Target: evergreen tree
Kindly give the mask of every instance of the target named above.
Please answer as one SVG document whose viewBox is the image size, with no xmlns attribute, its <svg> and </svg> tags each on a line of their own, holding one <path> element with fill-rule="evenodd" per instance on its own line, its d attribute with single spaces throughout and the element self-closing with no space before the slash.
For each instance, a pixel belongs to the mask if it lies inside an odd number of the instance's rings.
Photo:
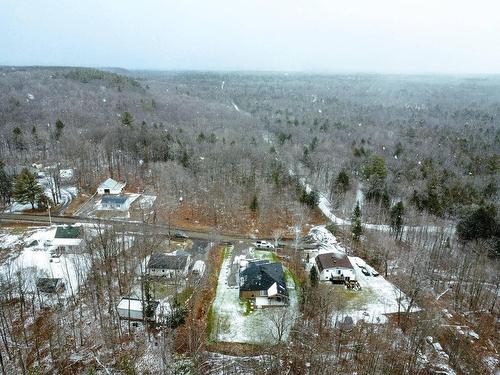
<svg viewBox="0 0 500 375">
<path fill-rule="evenodd" d="M 185 168 L 188 168 L 189 166 L 189 156 L 186 150 L 183 150 L 180 160 L 181 165 Z"/>
<path fill-rule="evenodd" d="M 127 111 L 123 113 L 121 121 L 123 125 L 128 126 L 126 127 L 131 127 L 133 124 L 134 120 L 132 114 L 129 112 Z"/>
<path fill-rule="evenodd" d="M 483 205 L 466 217 L 459 221 L 457 225 L 457 233 L 460 240 L 465 241 L 469 241 L 481 239 L 488 239 L 495 236 L 500 236 L 500 224 L 496 220 L 496 209 L 494 205 Z"/>
<path fill-rule="evenodd" d="M 350 184 L 349 177 L 345 169 L 342 169 L 339 173 L 335 181 L 335 189 L 340 193 L 344 193 L 348 191 L 349 189 Z"/>
<path fill-rule="evenodd" d="M 19 127 L 15 127 L 12 132 L 13 134 L 13 141 L 14 147 L 18 150 L 22 150 L 25 148 L 22 135 L 22 131 Z"/>
<path fill-rule="evenodd" d="M 318 285 L 319 280 L 319 276 L 317 270 L 315 266 L 313 266 L 310 271 L 310 281 L 311 287 L 316 288 Z"/>
<path fill-rule="evenodd" d="M 362 233 L 361 214 L 360 206 L 359 205 L 359 201 L 357 201 L 356 205 L 353 212 L 353 216 L 351 225 L 351 229 L 353 237 L 355 241 L 359 241 L 360 237 Z"/>
<path fill-rule="evenodd" d="M 403 223 L 403 218 L 405 211 L 404 204 L 400 201 L 394 205 L 391 209 L 390 214 L 390 224 L 391 228 L 394 232 L 396 237 L 397 238 L 402 235 Z"/>
<path fill-rule="evenodd" d="M 59 140 L 62 135 L 64 127 L 65 127 L 64 123 L 59 119 L 57 119 L 55 126 L 56 127 L 55 134 L 55 139 L 58 140 Z"/>
<path fill-rule="evenodd" d="M 39 194 L 38 194 L 36 198 L 37 208 L 40 210 L 47 210 L 49 206 L 52 206 L 53 204 L 52 200 L 47 196 L 43 193 Z"/>
<path fill-rule="evenodd" d="M 258 203 L 258 199 L 256 194 L 255 193 L 250 204 L 250 209 L 254 214 L 258 209 L 259 205 Z"/>
<path fill-rule="evenodd" d="M 13 196 L 16 201 L 23 204 L 30 203 L 33 209 L 39 195 L 43 195 L 44 193 L 42 188 L 37 182 L 34 174 L 30 172 L 27 168 L 24 168 L 16 179 L 14 187 Z"/>
<path fill-rule="evenodd" d="M 12 178 L 5 171 L 4 167 L 4 163 L 0 160 L 0 195 L 3 204 L 10 202 L 10 198 L 12 194 Z"/>
</svg>

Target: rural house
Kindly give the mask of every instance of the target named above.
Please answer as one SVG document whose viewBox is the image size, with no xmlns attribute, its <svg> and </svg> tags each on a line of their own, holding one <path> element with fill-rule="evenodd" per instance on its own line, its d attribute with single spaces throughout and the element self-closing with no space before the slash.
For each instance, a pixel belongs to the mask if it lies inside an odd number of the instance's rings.
<svg viewBox="0 0 500 375">
<path fill-rule="evenodd" d="M 111 178 L 109 178 L 102 183 L 101 183 L 97 189 L 97 194 L 103 195 L 104 194 L 121 194 L 124 187 L 125 187 L 126 183 L 124 183 L 118 182 Z"/>
<path fill-rule="evenodd" d="M 125 210 L 125 211 L 129 209 L 128 197 L 121 195 L 104 195 L 102 199 L 101 200 L 101 204 L 100 208 L 104 210 Z"/>
<path fill-rule="evenodd" d="M 156 311 L 158 307 L 159 303 L 158 301 L 150 301 L 148 306 L 143 306 L 147 304 L 146 300 L 144 305 L 141 299 L 129 298 L 123 297 L 120 301 L 117 307 L 117 311 L 120 319 L 133 320 L 144 320 L 144 313 L 146 313 L 146 320 L 154 321 L 156 317 Z"/>
<path fill-rule="evenodd" d="M 254 299 L 256 308 L 271 306 L 283 306 L 288 304 L 288 293 L 282 264 L 278 262 L 271 263 L 267 261 L 250 261 L 240 269 L 239 294 L 240 299 Z"/>
<path fill-rule="evenodd" d="M 190 262 L 190 255 L 181 251 L 177 251 L 173 253 L 153 253 L 150 258 L 148 264 L 148 270 L 150 275 L 155 276 L 160 276 L 168 278 L 184 277 L 187 275 Z"/>
<path fill-rule="evenodd" d="M 81 226 L 73 226 L 69 225 L 67 226 L 63 226 L 57 227 L 53 242 L 54 245 L 59 246 L 77 246 L 81 244 L 83 231 Z"/>
<path fill-rule="evenodd" d="M 323 281 L 328 281 L 349 282 L 355 280 L 355 274 L 354 269 L 348 257 L 345 253 L 333 252 L 328 253 L 323 253 L 316 256 L 315 260 L 315 264 L 317 268 L 320 280 Z"/>
</svg>

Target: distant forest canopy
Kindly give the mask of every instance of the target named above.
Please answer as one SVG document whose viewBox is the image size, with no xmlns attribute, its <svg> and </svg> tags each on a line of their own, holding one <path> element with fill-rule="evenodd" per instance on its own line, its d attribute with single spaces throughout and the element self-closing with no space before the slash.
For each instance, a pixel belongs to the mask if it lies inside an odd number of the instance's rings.
<svg viewBox="0 0 500 375">
<path fill-rule="evenodd" d="M 417 222 L 423 216 L 439 220 L 465 218 L 480 207 L 499 204 L 500 138 L 500 77 L 405 76 L 391 75 L 323 75 L 290 73 L 210 72 L 162 72 L 35 67 L 31 68 L 3 67 L 0 71 L 0 157 L 5 164 L 58 161 L 76 169 L 80 187 L 89 189 L 104 175 L 133 176 L 155 186 L 165 181 L 209 206 L 259 206 L 258 214 L 263 220 L 267 209 L 283 209 L 288 196 L 301 198 L 287 172 L 292 169 L 330 199 L 338 211 L 348 217 L 361 193 L 364 221 L 389 223 L 391 207 L 401 201 L 406 209 L 406 222 Z M 288 193 L 276 199 L 276 190 Z M 343 180 L 341 189 L 338 182 L 340 172 Z"/>
</svg>

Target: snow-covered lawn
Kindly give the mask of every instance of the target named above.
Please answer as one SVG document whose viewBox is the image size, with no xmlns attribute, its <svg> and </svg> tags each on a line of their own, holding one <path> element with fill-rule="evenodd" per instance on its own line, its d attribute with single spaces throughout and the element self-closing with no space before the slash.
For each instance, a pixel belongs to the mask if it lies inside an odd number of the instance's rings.
<svg viewBox="0 0 500 375">
<path fill-rule="evenodd" d="M 62 278 L 65 284 L 64 296 L 69 296 L 77 293 L 78 287 L 86 278 L 89 267 L 88 258 L 83 254 L 63 254 L 57 258 L 51 257 L 51 252 L 57 248 L 52 244 L 57 226 L 51 226 L 42 228 L 30 229 L 27 232 L 19 234 L 10 234 L 4 231 L 0 236 L 1 248 L 11 248 L 17 244 L 22 244 L 24 249 L 19 253 L 15 253 L 0 265 L 0 278 L 6 280 L 16 280 L 16 275 L 19 271 L 22 276 L 25 288 L 25 292 L 34 292 L 36 289 L 36 281 L 38 277 Z"/>
<path fill-rule="evenodd" d="M 266 343 L 274 340 L 273 334 L 276 330 L 276 326 L 270 321 L 270 316 L 278 310 L 288 309 L 287 319 L 293 320 L 298 314 L 298 297 L 292 278 L 287 279 L 290 302 L 289 306 L 283 307 L 274 307 L 263 309 L 258 309 L 252 312 L 247 311 L 247 304 L 239 300 L 239 289 L 234 287 L 232 288 L 228 286 L 227 280 L 231 270 L 232 258 L 230 254 L 226 254 L 219 277 L 216 295 L 212 308 L 213 310 L 211 339 L 216 341 L 242 343 Z M 255 258 L 272 260 L 272 252 L 256 251 L 253 254 Z M 286 339 L 288 333 L 287 331 L 283 339 Z M 236 262 L 240 258 L 235 258 Z"/>
<path fill-rule="evenodd" d="M 66 207 L 70 204 L 73 199 L 77 196 L 78 192 L 78 188 L 74 186 L 61 186 L 60 189 L 61 196 L 59 202 L 61 206 Z M 11 205 L 5 209 L 5 212 L 12 213 L 20 213 L 20 212 L 32 209 L 31 203 L 24 204 L 14 201 L 13 201 Z M 44 191 L 44 194 L 52 200 L 53 198 L 51 192 L 50 186 L 54 185 L 49 176 L 46 176 L 38 180 L 39 185 L 43 187 Z M 36 202 L 34 207 L 37 208 Z"/>
<path fill-rule="evenodd" d="M 356 278 L 361 287 L 361 291 L 351 290 L 347 290 L 344 285 L 332 285 L 326 282 L 324 285 L 329 288 L 338 296 L 337 307 L 332 317 L 333 323 L 337 321 L 343 321 L 344 317 L 349 316 L 353 319 L 354 323 L 360 320 L 373 323 L 382 323 L 387 322 L 387 318 L 386 314 L 396 313 L 405 310 L 407 306 L 406 301 L 406 295 L 382 276 L 366 276 L 361 270 L 360 266 L 372 269 L 364 260 L 358 257 L 348 256 L 353 266 Z M 346 252 L 344 248 L 338 243 L 334 235 L 329 232 L 324 226 L 318 226 L 311 229 L 309 235 L 318 245 L 318 250 L 309 252 L 310 256 L 308 270 L 314 264 L 316 255 L 322 253 L 337 252 Z M 418 307 L 414 307 L 411 311 L 417 311 Z M 401 304 L 397 303 L 401 297 Z"/>
<path fill-rule="evenodd" d="M 142 195 L 140 200 L 139 201 L 139 207 L 142 209 L 147 209 L 152 207 L 157 197 L 154 195 Z"/>
</svg>

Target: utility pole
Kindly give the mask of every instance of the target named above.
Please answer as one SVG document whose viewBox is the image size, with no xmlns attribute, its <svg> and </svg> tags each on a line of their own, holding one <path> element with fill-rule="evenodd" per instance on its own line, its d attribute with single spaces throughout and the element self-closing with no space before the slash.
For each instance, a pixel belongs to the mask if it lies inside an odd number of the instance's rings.
<svg viewBox="0 0 500 375">
<path fill-rule="evenodd" d="M 48 211 L 49 219 L 50 226 L 52 224 L 51 220 L 51 216 L 50 211 L 51 207 L 49 203 L 48 207 Z"/>
</svg>

